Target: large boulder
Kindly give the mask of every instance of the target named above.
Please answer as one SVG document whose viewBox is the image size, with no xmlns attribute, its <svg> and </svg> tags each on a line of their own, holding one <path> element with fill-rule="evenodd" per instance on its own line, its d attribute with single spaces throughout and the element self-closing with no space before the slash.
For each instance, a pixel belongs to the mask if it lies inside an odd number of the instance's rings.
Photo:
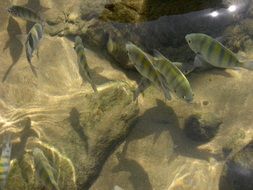
<svg viewBox="0 0 253 190">
<path fill-rule="evenodd" d="M 88 49 L 85 49 L 88 64 L 91 69 L 91 76 L 98 88 L 98 92 L 94 93 L 88 81 L 83 81 L 79 74 L 76 54 L 73 48 L 73 42 L 64 37 L 50 37 L 46 33 L 40 44 L 39 51 L 39 57 L 33 56 L 32 63 L 36 69 L 37 77 L 32 71 L 24 53 L 24 46 L 15 36 L 25 30 L 27 23 L 17 18 L 7 17 L 4 21 L 6 28 L 0 31 L 0 49 L 4 49 L 5 53 L 0 56 L 2 66 L 0 70 L 1 81 L 0 86 L 0 105 L 1 121 L 0 142 L 9 133 L 11 133 L 13 146 L 12 157 L 12 165 L 6 188 L 11 190 L 20 189 L 42 189 L 43 185 L 35 174 L 33 161 L 33 157 L 30 153 L 36 146 L 41 149 L 49 160 L 57 160 L 51 163 L 55 169 L 61 171 L 59 178 L 59 185 L 61 189 L 88 189 L 99 174 L 104 162 L 119 142 L 121 142 L 129 132 L 131 124 L 138 112 L 138 106 L 133 100 L 133 87 L 122 71 L 111 65 L 107 59 Z"/>
<path fill-rule="evenodd" d="M 212 8 L 222 6 L 222 0 L 209 1 L 195 0 L 182 0 L 178 1 L 174 0 L 167 1 L 159 0 L 138 0 L 122 1 L 113 1 L 105 5 L 105 8 L 103 12 L 100 17 L 104 20 L 108 21 L 127 22 L 134 23 L 143 21 L 147 21 L 156 19 L 162 16 L 165 16 L 188 13 L 189 12 L 202 10 L 208 8 Z"/>
</svg>

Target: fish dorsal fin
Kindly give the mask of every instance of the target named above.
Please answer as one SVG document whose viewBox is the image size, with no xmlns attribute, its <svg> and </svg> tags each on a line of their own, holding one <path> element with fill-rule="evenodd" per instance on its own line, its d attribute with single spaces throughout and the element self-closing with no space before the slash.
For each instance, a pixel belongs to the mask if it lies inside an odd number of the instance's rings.
<svg viewBox="0 0 253 190">
<path fill-rule="evenodd" d="M 161 53 L 157 50 L 156 51 L 154 48 L 153 53 L 155 60 L 167 60 L 172 63 L 172 61 L 166 57 Z"/>
<path fill-rule="evenodd" d="M 154 49 L 153 52 L 154 57 L 157 59 L 163 59 L 164 57 L 158 50 Z"/>
</svg>

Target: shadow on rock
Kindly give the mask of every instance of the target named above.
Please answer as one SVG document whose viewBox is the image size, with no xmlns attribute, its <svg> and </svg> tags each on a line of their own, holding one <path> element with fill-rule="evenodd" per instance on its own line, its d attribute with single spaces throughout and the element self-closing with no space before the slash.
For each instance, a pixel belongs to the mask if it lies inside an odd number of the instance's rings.
<svg viewBox="0 0 253 190">
<path fill-rule="evenodd" d="M 11 57 L 12 57 L 12 63 L 6 72 L 2 80 L 2 82 L 4 82 L 9 74 L 11 70 L 15 65 L 18 61 L 22 53 L 23 49 L 23 45 L 16 37 L 16 36 L 21 34 L 22 32 L 20 27 L 16 20 L 14 19 L 10 16 L 9 18 L 8 27 L 7 25 L 7 30 L 9 38 L 4 47 L 3 51 L 9 48 Z"/>
<path fill-rule="evenodd" d="M 96 67 L 92 69 L 91 68 L 90 74 L 91 72 L 91 75 L 94 80 L 96 84 L 100 85 L 104 84 L 108 82 L 109 82 L 113 81 L 109 79 L 100 74 L 104 69 L 101 67 Z"/>
<path fill-rule="evenodd" d="M 198 150 L 197 147 L 200 144 L 191 140 L 186 137 L 183 131 L 180 127 L 178 118 L 176 114 L 172 108 L 167 106 L 163 101 L 157 99 L 157 106 L 146 111 L 143 115 L 139 117 L 135 127 L 133 129 L 130 136 L 126 140 L 122 152 L 123 156 L 127 154 L 127 149 L 129 144 L 138 139 L 144 138 L 150 135 L 153 135 L 153 143 L 155 144 L 159 138 L 162 133 L 168 131 L 172 139 L 174 148 L 174 155 L 172 156 L 180 155 L 193 158 L 205 160 L 209 160 L 210 157 L 214 157 L 218 156 L 210 153 Z"/>
<path fill-rule="evenodd" d="M 20 132 L 19 137 L 20 135 L 20 140 L 19 142 L 14 144 L 13 146 L 13 150 L 12 159 L 14 158 L 20 160 L 25 152 L 25 148 L 29 137 L 35 137 L 39 138 L 39 136 L 37 132 L 33 129 L 31 123 L 31 119 L 28 117 L 24 119 L 19 125 L 23 127 L 23 130 Z"/>
<path fill-rule="evenodd" d="M 82 141 L 83 141 L 85 146 L 86 152 L 88 152 L 89 148 L 88 142 L 88 138 L 85 134 L 83 130 L 84 130 L 84 126 L 81 125 L 80 120 L 80 115 L 79 111 L 75 108 L 72 108 L 72 109 L 69 114 L 69 120 L 71 125 L 74 130 L 78 135 Z"/>
<path fill-rule="evenodd" d="M 149 177 L 147 173 L 144 169 L 139 163 L 134 160 L 125 158 L 123 155 L 124 154 L 117 154 L 117 157 L 119 162 L 112 170 L 113 173 L 116 173 L 122 171 L 128 172 L 130 173 L 129 180 L 135 190 L 151 190 L 153 189 L 149 179 Z"/>
<path fill-rule="evenodd" d="M 17 143 L 13 144 L 11 159 L 17 159 L 19 167 L 22 168 L 23 158 L 25 157 L 23 157 L 26 152 L 26 148 L 27 142 L 30 137 L 34 137 L 39 138 L 39 134 L 33 129 L 31 123 L 31 119 L 28 117 L 24 119 L 19 125 L 23 127 L 23 129 L 20 133 L 19 135 L 20 137 L 20 141 Z M 21 173 L 23 177 L 27 183 L 29 182 L 29 178 L 27 175 L 26 170 L 21 170 Z"/>
</svg>

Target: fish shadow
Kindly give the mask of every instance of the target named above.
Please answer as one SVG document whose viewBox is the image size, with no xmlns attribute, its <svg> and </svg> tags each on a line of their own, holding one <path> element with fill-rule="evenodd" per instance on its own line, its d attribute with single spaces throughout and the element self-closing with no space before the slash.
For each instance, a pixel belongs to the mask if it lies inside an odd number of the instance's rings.
<svg viewBox="0 0 253 190">
<path fill-rule="evenodd" d="M 23 129 L 20 133 L 19 135 L 20 137 L 20 142 L 17 143 L 13 145 L 12 152 L 13 150 L 12 159 L 16 159 L 18 160 L 22 159 L 23 156 L 26 151 L 25 150 L 26 145 L 29 138 L 31 137 L 35 137 L 39 138 L 39 136 L 37 132 L 33 129 L 32 130 L 31 119 L 28 117 L 18 124 L 23 127 Z"/>
<path fill-rule="evenodd" d="M 92 69 L 90 69 L 90 73 L 93 81 L 94 81 L 96 85 L 100 85 L 113 81 L 104 76 L 100 74 L 104 69 L 101 67 L 96 67 Z"/>
<path fill-rule="evenodd" d="M 119 164 L 112 168 L 112 172 L 115 173 L 121 172 L 122 171 L 129 172 L 130 174 L 129 178 L 128 178 L 132 185 L 135 190 L 152 190 L 153 188 L 150 182 L 150 181 L 149 177 L 147 173 L 144 169 L 139 163 L 132 159 L 125 158 L 123 155 L 124 154 L 117 154 L 118 163 Z"/>
<path fill-rule="evenodd" d="M 20 133 L 19 135 L 20 137 L 20 141 L 14 144 L 13 143 L 12 149 L 11 160 L 14 159 L 16 159 L 18 164 L 20 168 L 23 168 L 24 154 L 27 152 L 26 149 L 27 142 L 30 137 L 40 138 L 36 130 L 32 129 L 31 120 L 29 117 L 27 117 L 20 123 L 18 124 L 23 127 L 23 129 Z M 29 177 L 24 169 L 21 169 L 21 175 L 22 175 L 24 180 L 28 183 L 29 181 Z"/>
<path fill-rule="evenodd" d="M 87 154 L 89 150 L 88 137 L 85 135 L 84 130 L 84 126 L 81 125 L 80 119 L 80 115 L 79 111 L 75 108 L 72 108 L 69 114 L 69 121 L 71 125 L 71 126 L 77 134 L 79 137 L 79 138 L 83 141 Z"/>
<path fill-rule="evenodd" d="M 172 108 L 167 106 L 163 101 L 157 99 L 157 105 L 154 107 L 148 110 L 141 116 L 138 119 L 135 126 L 133 128 L 130 135 L 126 138 L 124 146 L 122 152 L 123 155 L 126 155 L 129 144 L 134 141 L 140 139 L 144 138 L 148 136 L 153 135 L 153 144 L 156 144 L 160 136 L 165 132 L 169 132 L 170 136 L 167 138 L 172 138 L 173 144 L 173 150 L 174 152 L 171 158 L 175 158 L 180 155 L 197 159 L 206 160 L 208 161 L 210 157 L 219 158 L 218 155 L 213 154 L 202 150 L 198 150 L 198 147 L 201 143 L 193 141 L 186 137 L 184 131 L 180 127 L 178 118 L 176 114 Z"/>
<path fill-rule="evenodd" d="M 16 36 L 21 34 L 22 32 L 17 21 L 10 16 L 9 19 L 7 29 L 8 34 L 9 38 L 4 47 L 3 50 L 4 51 L 9 48 L 10 54 L 12 58 L 12 63 L 4 75 L 2 82 L 4 82 L 7 78 L 12 69 L 18 61 L 20 59 L 23 49 L 23 45 L 16 37 Z"/>
</svg>

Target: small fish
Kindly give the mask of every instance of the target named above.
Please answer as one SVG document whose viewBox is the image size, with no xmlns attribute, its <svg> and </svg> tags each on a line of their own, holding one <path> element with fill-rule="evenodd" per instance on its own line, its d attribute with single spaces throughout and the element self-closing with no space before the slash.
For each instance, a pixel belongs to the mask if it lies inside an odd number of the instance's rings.
<svg viewBox="0 0 253 190">
<path fill-rule="evenodd" d="M 154 53 L 155 55 L 154 59 L 155 63 L 154 65 L 157 70 L 164 76 L 167 82 L 168 86 L 168 88 L 172 91 L 174 91 L 176 95 L 180 98 L 184 99 L 187 102 L 191 102 L 193 99 L 193 93 L 189 82 L 182 72 L 169 60 L 157 51 L 155 49 Z"/>
<path fill-rule="evenodd" d="M 50 188 L 56 190 L 60 190 L 58 185 L 55 179 L 55 175 L 56 171 L 50 164 L 48 160 L 41 149 L 37 148 L 34 148 L 33 151 L 34 162 L 35 164 L 35 168 L 37 175 L 45 187 Z"/>
<path fill-rule="evenodd" d="M 4 189 L 9 172 L 10 168 L 10 161 L 12 145 L 11 144 L 11 135 L 8 135 L 4 140 L 2 148 L 2 152 L 0 160 L 0 189 Z"/>
<path fill-rule="evenodd" d="M 27 21 L 29 21 L 37 23 L 44 23 L 44 19 L 43 19 L 37 14 L 32 10 L 28 8 L 20 6 L 14 5 L 10 7 L 6 10 L 14 17 L 19 17 Z"/>
<path fill-rule="evenodd" d="M 33 52 L 36 51 L 37 51 L 37 57 L 38 55 L 38 48 L 40 40 L 42 39 L 44 30 L 42 25 L 40 23 L 36 23 L 31 29 L 28 34 L 25 42 L 26 56 L 28 61 L 35 76 L 37 76 L 35 69 L 31 63 L 31 60 L 33 56 Z"/>
<path fill-rule="evenodd" d="M 216 67 L 223 68 L 229 68 L 242 67 L 251 70 L 253 70 L 253 62 L 243 62 L 239 61 L 235 54 L 224 46 L 219 42 L 211 37 L 205 34 L 199 33 L 193 33 L 185 36 L 185 38 L 189 46 L 195 53 L 199 55 L 206 61 L 210 64 Z"/>
<path fill-rule="evenodd" d="M 91 77 L 90 70 L 89 65 L 88 67 L 87 60 L 85 54 L 84 48 L 82 40 L 79 36 L 76 36 L 75 39 L 75 44 L 74 48 L 77 54 L 77 60 L 79 68 L 79 72 L 82 78 L 87 80 L 91 85 L 95 93 L 96 91 L 97 93 L 97 88 Z"/>
<path fill-rule="evenodd" d="M 135 45 L 129 42 L 126 45 L 127 53 L 128 51 L 129 58 L 134 65 L 138 72 L 144 77 L 148 79 L 157 87 L 163 88 L 162 89 L 163 91 L 166 99 L 170 100 L 172 98 L 171 97 L 167 88 L 166 80 L 164 80 L 163 76 L 155 69 L 152 63 L 152 61 L 147 54 Z"/>
</svg>

